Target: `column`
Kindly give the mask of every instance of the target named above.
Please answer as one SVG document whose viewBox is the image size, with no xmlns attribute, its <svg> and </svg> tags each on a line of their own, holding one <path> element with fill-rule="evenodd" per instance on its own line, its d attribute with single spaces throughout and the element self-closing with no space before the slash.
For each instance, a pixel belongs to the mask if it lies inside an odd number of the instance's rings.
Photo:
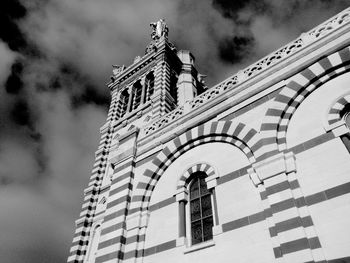
<svg viewBox="0 0 350 263">
<path fill-rule="evenodd" d="M 140 83 L 142 87 L 141 100 L 141 104 L 144 104 L 146 101 L 146 76 L 145 76 L 141 79 Z"/>
<path fill-rule="evenodd" d="M 134 86 L 130 86 L 128 90 L 129 96 L 127 110 L 127 112 L 131 112 L 132 110 L 133 94 L 132 95 L 133 87 Z"/>
<path fill-rule="evenodd" d="M 215 174 L 208 177 L 204 180 L 206 181 L 208 190 L 211 192 L 211 196 L 213 215 L 214 224 L 213 229 L 213 236 L 215 236 L 220 234 L 224 231 L 222 231 L 222 227 L 219 222 L 216 197 L 215 188 L 217 185 L 217 181 L 219 177 L 216 173 Z"/>
<path fill-rule="evenodd" d="M 259 190 L 264 207 L 265 215 L 273 246 L 275 257 L 277 262 L 318 262 L 324 260 L 324 257 L 318 237 L 316 234 L 311 217 L 307 210 L 307 206 L 296 176 L 296 171 L 295 158 L 293 153 L 280 153 L 258 163 L 252 164 L 253 168 L 248 170 L 250 177 L 254 184 Z"/>
<path fill-rule="evenodd" d="M 129 210 L 130 200 L 132 195 L 134 180 L 135 158 L 138 129 L 135 128 L 126 134 L 121 135 L 119 138 L 120 148 L 108 155 L 108 159 L 114 169 L 108 195 L 106 208 L 102 225 L 96 260 L 96 263 L 100 262 L 104 262 L 108 259 L 116 263 L 122 261 L 124 256 L 125 242 L 127 231 L 125 224 L 126 216 Z"/>
<path fill-rule="evenodd" d="M 182 188 L 177 191 L 176 198 L 176 200 L 178 203 L 179 218 L 178 233 L 178 239 L 176 240 L 176 244 L 177 246 L 181 246 L 186 244 L 186 205 L 188 201 L 188 192 L 186 188 Z"/>
<path fill-rule="evenodd" d="M 125 244 L 124 255 L 123 262 L 139 262 L 143 260 L 142 252 L 144 249 L 146 232 L 149 219 L 150 215 L 150 212 L 146 210 L 147 211 L 139 211 L 131 214 L 127 216 L 126 221 L 127 234 Z"/>
<path fill-rule="evenodd" d="M 184 200 L 182 200 L 178 202 L 179 204 L 179 238 L 187 236 L 186 235 L 186 213 L 185 209 L 186 201 Z"/>
</svg>

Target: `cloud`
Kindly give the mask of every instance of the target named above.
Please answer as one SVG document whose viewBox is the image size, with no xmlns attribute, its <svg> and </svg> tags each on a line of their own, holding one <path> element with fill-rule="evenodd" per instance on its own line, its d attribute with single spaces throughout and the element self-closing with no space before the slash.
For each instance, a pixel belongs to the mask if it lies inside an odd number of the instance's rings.
<svg viewBox="0 0 350 263">
<path fill-rule="evenodd" d="M 17 0 L 2 0 L 0 4 L 0 39 L 7 43 L 10 49 L 16 51 L 21 50 L 27 46 L 26 40 L 21 31 L 17 23 L 18 21 L 26 15 L 26 10 L 22 4 Z"/>
<path fill-rule="evenodd" d="M 0 214 L 0 251 L 2 262 L 65 262 L 74 230 L 74 221 L 79 214 L 83 196 L 83 190 L 87 185 L 99 139 L 99 128 L 104 122 L 110 97 L 108 88 L 104 84 L 108 81 L 112 64 L 131 65 L 135 56 L 142 55 L 150 39 L 150 22 L 165 18 L 170 30 L 169 39 L 180 49 L 188 49 L 194 54 L 199 71 L 208 75 L 209 86 L 218 82 L 291 40 L 347 6 L 346 1 L 302 0 L 283 1 L 277 0 L 266 1 L 180 0 L 99 0 L 34 0 L 30 1 L 5 0 L 0 3 L 0 165 L 0 209 L 7 212 Z"/>
<path fill-rule="evenodd" d="M 62 216 L 58 216 L 61 211 L 47 201 L 47 197 L 38 191 L 34 191 L 25 187 L 16 185 L 12 185 L 0 190 L 0 199 L 1 219 L 2 238 L 0 238 L 0 246 L 1 262 L 6 263 L 17 263 L 24 262 L 28 263 L 35 262 L 64 262 L 66 259 L 66 254 L 69 249 L 69 245 L 61 240 L 66 240 L 72 236 L 70 229 L 64 226 L 70 225 L 66 217 Z"/>
<path fill-rule="evenodd" d="M 154 0 L 145 2 L 140 0 L 136 1 L 114 1 L 106 0 L 97 2 L 92 0 L 82 1 L 54 0 L 48 2 L 43 6 L 33 6 L 30 14 L 26 20 L 22 25 L 24 30 L 32 41 L 39 45 L 40 49 L 63 62 L 67 62 L 77 67 L 92 78 L 94 80 L 98 80 L 98 86 L 105 82 L 111 71 L 111 65 L 117 63 L 130 64 L 135 56 L 143 53 L 148 41 L 149 29 L 146 25 L 151 21 L 156 19 L 160 16 L 166 16 L 171 14 L 176 1 L 166 1 Z M 142 12 L 138 11 L 142 8 Z"/>
<path fill-rule="evenodd" d="M 4 42 L 0 41 L 0 85 L 2 86 L 5 81 L 10 73 L 10 68 L 16 57 L 16 53 L 12 51 L 8 48 Z"/>
</svg>

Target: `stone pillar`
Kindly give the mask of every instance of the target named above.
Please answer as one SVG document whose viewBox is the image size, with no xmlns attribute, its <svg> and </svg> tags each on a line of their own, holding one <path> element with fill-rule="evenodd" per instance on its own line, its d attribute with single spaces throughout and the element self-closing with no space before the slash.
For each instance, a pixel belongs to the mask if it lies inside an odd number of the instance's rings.
<svg viewBox="0 0 350 263">
<path fill-rule="evenodd" d="M 124 254 L 125 240 L 127 232 L 125 224 L 126 218 L 129 208 L 131 196 L 133 188 L 135 162 L 136 146 L 138 131 L 137 127 L 119 136 L 119 147 L 115 147 L 109 152 L 108 159 L 114 169 L 111 181 L 104 218 L 102 225 L 102 229 L 97 252 L 96 262 L 101 262 L 107 258 L 117 263 L 123 260 Z"/>
<path fill-rule="evenodd" d="M 296 161 L 293 153 L 281 153 L 254 164 L 252 168 L 248 170 L 250 177 L 254 184 L 258 187 L 263 204 L 267 223 L 272 241 L 275 257 L 278 262 L 308 262 L 321 261 L 325 259 L 322 251 L 320 242 L 315 230 L 311 217 L 307 209 L 306 203 L 296 176 Z"/>
<path fill-rule="evenodd" d="M 143 76 L 140 82 L 140 83 L 142 87 L 141 100 L 141 104 L 144 104 L 146 101 L 146 76 Z"/>
<path fill-rule="evenodd" d="M 215 173 L 215 174 L 206 178 L 205 181 L 206 181 L 208 190 L 211 192 L 211 196 L 213 215 L 214 224 L 213 229 L 213 236 L 217 235 L 222 233 L 222 227 L 219 222 L 216 197 L 215 188 L 217 185 L 218 184 L 217 181 L 219 177 L 217 173 Z"/>
<path fill-rule="evenodd" d="M 185 208 L 186 202 L 185 200 L 181 200 L 180 202 L 179 200 L 179 237 L 185 237 L 186 235 L 186 215 Z"/>
<path fill-rule="evenodd" d="M 192 54 L 188 51 L 184 50 L 182 50 L 178 52 L 178 56 L 182 62 L 183 63 L 182 67 L 181 72 L 178 78 L 178 82 L 177 86 L 178 92 L 178 105 L 183 105 L 187 102 L 193 100 L 196 94 L 196 78 L 195 78 L 197 74 L 196 70 L 194 68 L 194 58 Z"/>
<path fill-rule="evenodd" d="M 127 111 L 125 112 L 130 112 L 132 111 L 133 97 L 132 90 L 133 92 L 133 86 L 130 86 L 128 90 L 129 95 L 128 102 Z"/>
<path fill-rule="evenodd" d="M 187 189 L 183 188 L 178 191 L 176 195 L 176 200 L 178 203 L 179 214 L 179 218 L 178 233 L 177 246 L 180 246 L 185 245 L 186 241 L 186 205 L 188 201 L 188 194 Z"/>
<path fill-rule="evenodd" d="M 129 262 L 137 262 L 142 261 L 142 255 L 138 255 L 140 254 L 144 248 L 146 231 L 150 215 L 149 211 L 139 211 L 127 216 L 126 223 L 127 232 L 126 243 L 124 251 L 124 261 Z"/>
</svg>

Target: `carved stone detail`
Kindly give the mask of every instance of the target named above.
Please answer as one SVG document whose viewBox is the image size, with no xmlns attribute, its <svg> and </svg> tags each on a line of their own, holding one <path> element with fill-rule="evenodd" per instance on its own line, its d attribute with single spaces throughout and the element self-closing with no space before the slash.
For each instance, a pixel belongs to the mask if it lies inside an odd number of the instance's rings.
<svg viewBox="0 0 350 263">
<path fill-rule="evenodd" d="M 116 76 L 120 74 L 124 71 L 126 67 L 123 65 L 122 66 L 116 65 L 112 65 L 113 69 L 112 71 L 114 76 Z"/>
<path fill-rule="evenodd" d="M 152 30 L 151 36 L 152 40 L 158 40 L 162 37 L 167 37 L 168 35 L 168 31 L 169 31 L 167 26 L 164 20 L 165 19 L 160 19 L 159 21 L 150 23 Z"/>
</svg>

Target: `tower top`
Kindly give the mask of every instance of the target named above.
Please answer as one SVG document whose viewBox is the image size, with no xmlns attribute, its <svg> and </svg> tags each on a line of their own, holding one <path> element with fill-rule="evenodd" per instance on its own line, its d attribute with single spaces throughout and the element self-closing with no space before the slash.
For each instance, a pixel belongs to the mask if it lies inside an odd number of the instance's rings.
<svg viewBox="0 0 350 263">
<path fill-rule="evenodd" d="M 152 22 L 151 21 L 150 26 L 152 29 L 151 38 L 156 41 L 161 39 L 162 37 L 167 38 L 168 36 L 168 31 L 169 31 L 164 19 L 161 19 L 156 22 Z"/>
<path fill-rule="evenodd" d="M 168 41 L 168 34 L 169 30 L 167 25 L 166 24 L 164 19 L 161 19 L 156 22 L 152 22 L 151 21 L 150 26 L 152 30 L 151 35 L 151 41 L 146 48 L 145 53 L 145 54 L 149 54 L 150 53 L 157 50 L 157 45 L 161 42 L 166 42 L 170 46 L 172 50 L 176 51 L 176 50 L 175 46 Z"/>
</svg>

